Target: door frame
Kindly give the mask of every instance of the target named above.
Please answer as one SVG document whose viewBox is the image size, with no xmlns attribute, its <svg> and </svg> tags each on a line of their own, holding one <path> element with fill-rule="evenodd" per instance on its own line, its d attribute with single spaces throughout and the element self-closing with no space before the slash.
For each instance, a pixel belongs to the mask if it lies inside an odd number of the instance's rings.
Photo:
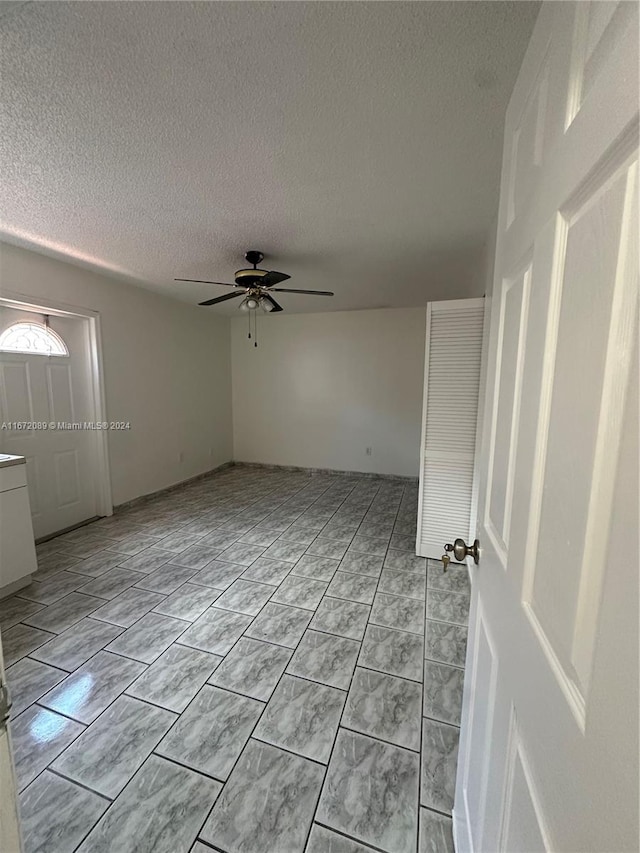
<svg viewBox="0 0 640 853">
<path fill-rule="evenodd" d="M 3 287 L 0 299 L 0 306 L 26 311 L 78 318 L 87 321 L 89 336 L 89 345 L 92 415 L 93 422 L 104 422 L 108 421 L 104 381 L 100 312 L 83 307 L 72 305 L 47 298 L 45 302 L 39 301 L 28 295 L 10 291 Z M 99 516 L 112 516 L 113 507 L 107 430 L 93 430 L 92 470 L 96 491 L 96 509 Z"/>
</svg>

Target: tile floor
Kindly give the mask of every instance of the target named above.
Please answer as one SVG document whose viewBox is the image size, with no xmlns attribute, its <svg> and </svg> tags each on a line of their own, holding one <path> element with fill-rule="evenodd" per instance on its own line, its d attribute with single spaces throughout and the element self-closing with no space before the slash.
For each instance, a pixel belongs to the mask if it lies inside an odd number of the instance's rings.
<svg viewBox="0 0 640 853">
<path fill-rule="evenodd" d="M 237 466 L 39 545 L 39 570 L 31 585 L 0 604 L 0 622 L 8 678 L 14 701 L 11 728 L 16 758 L 27 853 L 127 853 L 205 853 L 210 849 L 232 853 L 451 853 L 451 819 L 470 593 L 466 572 L 414 556 L 417 486 L 403 481 L 324 475 Z"/>
</svg>

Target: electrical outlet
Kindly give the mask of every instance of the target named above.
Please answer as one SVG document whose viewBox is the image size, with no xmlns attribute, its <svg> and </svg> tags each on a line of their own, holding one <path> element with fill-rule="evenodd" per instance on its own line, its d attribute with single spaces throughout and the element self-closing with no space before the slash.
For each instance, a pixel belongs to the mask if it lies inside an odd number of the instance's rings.
<svg viewBox="0 0 640 853">
<path fill-rule="evenodd" d="M 365 451 L 367 456 L 372 456 L 373 447 L 366 447 Z"/>
</svg>

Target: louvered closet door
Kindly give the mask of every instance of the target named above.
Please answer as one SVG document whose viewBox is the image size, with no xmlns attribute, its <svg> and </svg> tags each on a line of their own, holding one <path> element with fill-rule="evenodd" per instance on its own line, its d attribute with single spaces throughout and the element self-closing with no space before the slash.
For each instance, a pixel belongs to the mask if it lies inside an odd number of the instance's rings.
<svg viewBox="0 0 640 853">
<path fill-rule="evenodd" d="M 429 303 L 427 310 L 427 322 L 419 506 L 416 549 L 418 555 L 436 558 L 442 556 L 444 544 L 460 536 L 474 538 L 475 530 L 474 464 L 476 441 L 484 311 L 483 298 Z"/>
</svg>

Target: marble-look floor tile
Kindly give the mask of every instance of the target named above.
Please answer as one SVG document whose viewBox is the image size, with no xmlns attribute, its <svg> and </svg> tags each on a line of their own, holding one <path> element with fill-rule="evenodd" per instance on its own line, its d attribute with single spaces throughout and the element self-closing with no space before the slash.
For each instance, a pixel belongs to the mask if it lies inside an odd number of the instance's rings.
<svg viewBox="0 0 640 853">
<path fill-rule="evenodd" d="M 355 671 L 342 720 L 342 726 L 418 752 L 420 748 L 422 689 L 420 683 L 358 667 Z"/>
<path fill-rule="evenodd" d="M 364 536 L 374 538 L 384 538 L 389 541 L 393 529 L 391 523 L 370 523 L 364 522 L 358 527 L 357 534 L 360 536 Z"/>
<path fill-rule="evenodd" d="M 61 756 L 54 761 L 52 768 L 64 776 L 110 798 L 116 797 L 177 718 L 175 714 L 127 696 L 120 696 L 94 723 L 87 728 Z"/>
<path fill-rule="evenodd" d="M 227 530 L 218 529 L 207 535 L 198 543 L 201 546 L 211 546 L 217 548 L 222 551 L 237 541 L 241 534 Z"/>
<path fill-rule="evenodd" d="M 18 789 L 22 790 L 64 750 L 85 728 L 79 723 L 37 705 L 33 705 L 11 723 L 11 732 Z"/>
<path fill-rule="evenodd" d="M 353 574 L 340 571 L 335 574 L 328 588 L 326 594 L 337 598 L 346 599 L 370 605 L 374 600 L 378 579 L 359 574 Z"/>
<path fill-rule="evenodd" d="M 345 699 L 345 693 L 340 690 L 284 674 L 268 703 L 253 736 L 258 739 L 325 764 L 329 759 Z"/>
<path fill-rule="evenodd" d="M 148 664 L 152 662 L 176 640 L 192 624 L 183 621 L 153 613 L 148 613 L 108 645 L 106 649 Z"/>
<path fill-rule="evenodd" d="M 153 754 L 139 770 L 79 848 L 79 853 L 176 853 L 188 853 L 201 825 L 221 790 L 221 784 Z"/>
<path fill-rule="evenodd" d="M 176 566 L 170 563 L 168 563 L 151 573 L 142 576 L 142 579 L 136 582 L 136 588 L 148 590 L 159 594 L 168 595 L 172 593 L 193 577 L 198 571 L 191 568 Z"/>
<path fill-rule="evenodd" d="M 46 605 L 52 604 L 60 600 L 86 583 L 89 578 L 71 572 L 61 571 L 53 576 L 40 581 L 34 581 L 19 591 L 18 595 L 22 598 Z"/>
<path fill-rule="evenodd" d="M 303 516 L 297 521 L 290 525 L 286 531 L 287 536 L 285 540 L 284 534 L 280 537 L 283 541 L 298 541 L 301 544 L 309 544 L 323 529 L 326 523 L 324 519 L 312 520 Z M 293 535 L 300 536 L 305 535 L 305 539 L 292 539 Z"/>
<path fill-rule="evenodd" d="M 229 611 L 219 610 L 214 606 L 205 611 L 179 638 L 180 644 L 219 655 L 225 655 L 231 648 L 251 622 L 251 617 Z"/>
<path fill-rule="evenodd" d="M 153 608 L 154 612 L 191 622 L 195 622 L 222 593 L 222 591 L 207 587 L 186 583 L 173 593 L 163 600 Z"/>
<path fill-rule="evenodd" d="M 385 568 L 382 572 L 379 581 L 378 592 L 403 596 L 417 599 L 424 602 L 426 590 L 426 580 L 424 575 L 416 572 L 390 569 Z"/>
<path fill-rule="evenodd" d="M 280 532 L 276 530 L 260 529 L 255 529 L 244 533 L 238 541 L 242 544 L 258 545 L 266 548 L 277 540 L 280 534 Z"/>
<path fill-rule="evenodd" d="M 15 596 L 0 601 L 0 628 L 3 632 L 24 619 L 44 609 L 44 605 L 22 599 Z"/>
<path fill-rule="evenodd" d="M 184 710 L 221 661 L 222 657 L 174 643 L 126 689 L 127 694 L 178 713 Z"/>
<path fill-rule="evenodd" d="M 461 667 L 465 666 L 467 639 L 467 627 L 427 620 L 426 624 L 425 647 L 425 657 L 435 661 Z"/>
<path fill-rule="evenodd" d="M 182 530 L 172 533 L 161 540 L 157 545 L 158 548 L 175 553 L 180 553 L 188 548 L 200 543 L 202 539 L 201 535 L 197 533 L 192 533 Z"/>
<path fill-rule="evenodd" d="M 220 555 L 220 560 L 241 565 L 246 567 L 249 566 L 262 555 L 265 550 L 264 546 L 245 544 L 236 542 L 223 551 Z"/>
<path fill-rule="evenodd" d="M 278 588 L 272 597 L 271 602 L 298 607 L 311 610 L 315 610 L 327 589 L 327 583 L 298 576 L 289 575 Z"/>
<path fill-rule="evenodd" d="M 24 658 L 6 669 L 6 676 L 12 700 L 11 716 L 14 720 L 25 709 L 66 677 L 67 673 L 58 669 L 28 658 Z"/>
<path fill-rule="evenodd" d="M 223 549 L 209 544 L 203 544 L 200 542 L 173 556 L 170 564 L 199 571 L 207 565 L 219 555 Z"/>
<path fill-rule="evenodd" d="M 133 556 L 147 549 L 155 546 L 160 541 L 158 537 L 154 537 L 143 533 L 138 532 L 130 536 L 119 539 L 110 546 L 110 550 L 116 553 L 127 556 Z"/>
<path fill-rule="evenodd" d="M 120 562 L 120 567 L 143 573 L 149 573 L 168 563 L 174 556 L 174 552 L 158 548 L 149 548 L 142 551 L 138 554 Z"/>
<path fill-rule="evenodd" d="M 79 565 L 85 562 L 79 557 L 75 557 L 65 553 L 51 553 L 41 556 L 37 555 L 38 570 L 32 576 L 35 581 L 43 580 L 64 571 L 71 570 L 74 566 Z"/>
<path fill-rule="evenodd" d="M 223 850 L 239 853 L 302 853 L 313 814 L 324 771 L 320 765 L 263 743 L 250 740 L 215 805 L 200 834 L 203 840 Z"/>
<path fill-rule="evenodd" d="M 281 541 L 292 542 L 309 546 L 316 538 L 318 533 L 316 528 L 298 527 L 293 526 L 280 534 L 279 538 Z"/>
<path fill-rule="evenodd" d="M 378 539 L 373 537 L 356 535 L 349 546 L 349 553 L 356 553 L 367 554 L 383 558 L 386 554 L 389 543 L 387 539 Z"/>
<path fill-rule="evenodd" d="M 427 619 L 456 624 L 464 626 L 468 625 L 468 618 L 470 602 L 468 595 L 446 592 L 434 589 L 430 589 L 427 598 Z"/>
<path fill-rule="evenodd" d="M 341 728 L 338 734 L 316 815 L 319 822 L 390 853 L 405 853 L 415 849 L 417 838 L 418 807 L 419 759 L 417 754 Z"/>
<path fill-rule="evenodd" d="M 274 587 L 266 584 L 249 581 L 242 579 L 238 579 L 216 600 L 216 608 L 230 610 L 252 616 L 258 614 L 274 592 Z"/>
<path fill-rule="evenodd" d="M 91 618 L 126 628 L 130 627 L 144 615 L 160 604 L 165 600 L 164 596 L 144 590 L 130 588 L 93 612 Z"/>
<path fill-rule="evenodd" d="M 24 841 L 24 849 L 30 853 L 69 853 L 75 849 L 109 805 L 108 800 L 52 773 L 47 770 L 37 777 L 23 792 L 20 797 L 21 823 Z"/>
<path fill-rule="evenodd" d="M 83 560 L 78 560 L 75 565 L 70 566 L 70 571 L 77 572 L 88 577 L 98 577 L 119 565 L 123 559 L 122 555 L 109 551 L 105 550 L 99 552 L 92 556 Z"/>
<path fill-rule="evenodd" d="M 235 532 L 239 537 L 250 530 L 255 526 L 255 522 L 251 519 L 246 518 L 243 512 L 243 514 L 225 521 L 224 522 L 219 529 L 231 532 Z"/>
<path fill-rule="evenodd" d="M 420 636 L 406 632 L 369 624 L 367 627 L 358 663 L 364 667 L 416 681 L 421 681 L 423 676 L 423 642 Z"/>
<path fill-rule="evenodd" d="M 23 618 L 25 624 L 55 633 L 61 633 L 71 626 L 90 614 L 103 604 L 104 600 L 75 592 L 74 591 L 61 600 L 33 614 Z"/>
<path fill-rule="evenodd" d="M 377 593 L 374 601 L 370 618 L 371 623 L 419 634 L 424 634 L 424 602 L 406 597 L 381 593 Z"/>
<path fill-rule="evenodd" d="M 273 559 L 282 560 L 286 562 L 295 563 L 302 557 L 306 550 L 306 546 L 302 543 L 288 541 L 280 539 L 268 547 L 263 556 L 269 559 Z"/>
<path fill-rule="evenodd" d="M 384 563 L 384 567 L 397 570 L 420 572 L 424 576 L 426 576 L 426 558 L 415 555 L 415 550 L 406 551 L 389 548 Z"/>
<path fill-rule="evenodd" d="M 380 556 L 348 550 L 341 562 L 340 570 L 356 574 L 365 575 L 374 578 L 378 578 L 382 570 L 383 558 Z"/>
<path fill-rule="evenodd" d="M 339 565 L 339 561 L 327 557 L 305 554 L 300 559 L 295 565 L 292 570 L 292 575 L 302 576 L 317 580 L 329 582 L 335 574 Z"/>
<path fill-rule="evenodd" d="M 395 550 L 408 551 L 415 553 L 416 541 L 416 537 L 404 534 L 394 533 L 391 538 L 389 545 L 390 548 Z"/>
<path fill-rule="evenodd" d="M 103 536 L 98 536 L 89 534 L 85 534 L 80 531 L 73 531 L 69 534 L 65 534 L 64 552 L 78 557 L 85 558 L 93 555 L 104 549 L 108 549 L 110 545 L 115 544 L 115 541 Z M 70 537 L 77 534 L 77 538 L 72 541 Z"/>
<path fill-rule="evenodd" d="M 348 690 L 361 644 L 353 640 L 315 631 L 308 630 L 303 637 L 287 669 L 288 673 L 344 690 Z"/>
<path fill-rule="evenodd" d="M 331 539 L 321 537 L 317 537 L 307 548 L 307 554 L 320 556 L 340 561 L 345 554 L 348 544 Z"/>
<path fill-rule="evenodd" d="M 424 715 L 436 719 L 459 726 L 461 715 L 464 675 L 464 670 L 459 668 L 426 660 L 424 675 Z"/>
<path fill-rule="evenodd" d="M 421 804 L 450 815 L 454 800 L 459 734 L 459 728 L 429 719 L 423 719 L 421 787 Z"/>
<path fill-rule="evenodd" d="M 357 640 L 362 640 L 371 608 L 367 605 L 352 601 L 325 596 L 321 601 L 314 615 L 310 625 L 312 629 Z"/>
<path fill-rule="evenodd" d="M 295 648 L 309 624 L 313 612 L 299 608 L 276 604 L 269 602 L 245 631 L 245 636 L 258 640 L 264 641 L 291 648 Z"/>
<path fill-rule="evenodd" d="M 443 566 L 441 561 L 429 559 L 427 562 L 427 587 L 434 589 L 438 589 L 442 591 L 455 592 L 461 593 L 466 595 L 470 595 L 470 581 L 468 567 L 464 564 L 450 562 L 447 572 L 443 572 Z"/>
<path fill-rule="evenodd" d="M 134 585 L 136 581 L 141 580 L 147 576 L 144 574 L 126 569 L 118 568 L 114 568 L 83 585 L 78 591 L 83 593 L 105 599 L 112 600 L 125 590 Z"/>
<path fill-rule="evenodd" d="M 251 734 L 265 706 L 262 702 L 206 684 L 158 746 L 156 752 L 202 773 L 225 782 Z"/>
<path fill-rule="evenodd" d="M 291 657 L 291 651 L 286 648 L 242 637 L 209 679 L 209 683 L 264 701 L 268 700 Z"/>
<path fill-rule="evenodd" d="M 86 724 L 93 722 L 146 668 L 143 664 L 103 651 L 99 652 L 45 695 L 39 702 L 46 707 Z"/>
<path fill-rule="evenodd" d="M 17 624 L 2 633 L 2 643 L 5 668 L 11 665 L 35 650 L 57 635 L 22 624 Z"/>
<path fill-rule="evenodd" d="M 393 533 L 411 536 L 415 544 L 417 526 L 416 517 L 416 513 L 412 513 L 411 516 L 406 519 L 398 519 L 394 525 L 393 529 Z"/>
<path fill-rule="evenodd" d="M 290 572 L 292 568 L 292 564 L 281 560 L 271 560 L 260 556 L 250 567 L 246 569 L 242 575 L 242 579 L 254 581 L 269 584 L 275 586 L 279 585 Z"/>
<path fill-rule="evenodd" d="M 243 574 L 244 567 L 238 564 L 222 562 L 218 560 L 214 560 L 190 579 L 190 583 L 215 588 L 221 590 L 225 590 L 238 578 Z"/>
<path fill-rule="evenodd" d="M 308 844 L 306 848 L 306 853 L 377 853 L 374 849 L 355 841 L 317 824 L 313 825 Z M 204 851 L 199 851 L 199 853 L 204 853 Z"/>
<path fill-rule="evenodd" d="M 419 853 L 455 853 L 452 830 L 452 819 L 425 808 L 421 806 L 420 810 L 419 847 Z"/>
<path fill-rule="evenodd" d="M 354 537 L 358 529 L 356 525 L 349 523 L 338 523 L 332 522 L 322 529 L 322 537 L 331 539 L 348 544 Z"/>
</svg>

